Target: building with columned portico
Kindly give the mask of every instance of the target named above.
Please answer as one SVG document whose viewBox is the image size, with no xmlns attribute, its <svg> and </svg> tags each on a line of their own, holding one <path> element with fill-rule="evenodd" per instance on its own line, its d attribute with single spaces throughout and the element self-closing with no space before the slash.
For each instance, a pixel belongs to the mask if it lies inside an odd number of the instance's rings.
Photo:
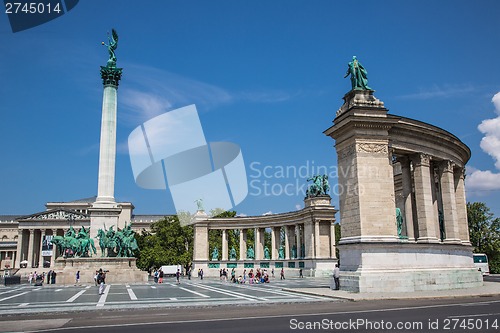
<svg viewBox="0 0 500 333">
<path fill-rule="evenodd" d="M 67 202 L 49 202 L 45 204 L 47 210 L 28 215 L 0 215 L 0 270 L 7 267 L 16 268 L 23 266 L 30 268 L 53 268 L 56 257 L 60 255 L 49 243 L 52 236 L 58 235 L 62 236 L 71 227 L 78 229 L 83 226 L 88 229 L 90 225 L 89 209 L 97 197 L 91 197 Z M 162 219 L 165 215 L 133 215 L 134 206 L 128 202 L 120 202 L 121 212 L 118 219 L 118 224 L 113 227 L 123 228 L 126 223 L 131 223 L 134 231 L 139 232 L 143 229 L 149 229 L 150 224 Z"/>
</svg>

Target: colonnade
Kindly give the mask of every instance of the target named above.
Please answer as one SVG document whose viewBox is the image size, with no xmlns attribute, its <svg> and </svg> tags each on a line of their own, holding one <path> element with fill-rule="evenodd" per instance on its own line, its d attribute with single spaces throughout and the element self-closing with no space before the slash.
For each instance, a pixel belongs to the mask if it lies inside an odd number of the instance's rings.
<svg viewBox="0 0 500 333">
<path fill-rule="evenodd" d="M 406 236 L 410 240 L 420 242 L 433 243 L 440 242 L 470 245 L 469 239 L 464 181 L 464 168 L 457 165 L 449 160 L 441 160 L 426 154 L 419 153 L 415 154 L 396 156 L 401 168 L 401 187 L 396 189 L 396 206 L 401 209 L 406 225 Z"/>
<path fill-rule="evenodd" d="M 44 261 L 50 262 L 50 267 L 54 267 L 55 259 L 62 254 L 59 254 L 55 245 L 48 246 L 48 250 L 43 251 L 43 240 L 47 238 L 50 240 L 52 238 L 47 236 L 63 236 L 70 228 L 21 228 L 18 230 L 17 255 L 14 261 L 14 267 L 21 267 L 20 265 L 22 261 L 27 261 L 27 268 L 43 268 Z M 74 226 L 78 230 L 81 226 Z"/>
<path fill-rule="evenodd" d="M 248 258 L 247 254 L 249 247 L 247 243 L 247 234 L 249 229 L 221 229 L 222 233 L 221 242 L 222 246 L 221 261 L 234 260 L 282 260 L 301 259 L 324 258 L 335 258 L 335 232 L 334 221 L 314 221 L 313 226 L 305 223 L 290 225 L 252 228 L 254 232 L 254 254 L 254 258 Z M 238 258 L 231 258 L 228 242 L 228 233 L 237 230 L 239 236 L 239 254 Z M 320 237 L 320 226 L 329 228 L 329 232 L 327 244 L 323 244 L 323 249 Z M 271 248 L 267 248 L 264 243 L 266 230 L 270 230 L 271 238 Z M 208 246 L 201 251 L 207 252 L 207 258 L 210 258 L 209 249 L 214 247 L 208 243 Z M 266 256 L 266 247 L 269 252 L 269 256 Z"/>
<path fill-rule="evenodd" d="M 235 268 L 240 264 L 244 267 L 322 269 L 321 262 L 326 266 L 325 270 L 331 270 L 336 261 L 335 224 L 335 208 L 330 205 L 330 196 L 305 199 L 306 207 L 296 212 L 255 217 L 209 218 L 201 212 L 194 226 L 194 250 L 193 259 L 194 269 L 222 268 L 227 267 Z M 216 258 L 213 251 L 214 244 L 209 244 L 209 230 L 220 230 L 222 248 L 215 252 Z M 253 256 L 249 257 L 250 242 L 248 238 L 249 230 L 253 230 L 254 237 L 252 245 Z M 230 248 L 228 237 L 229 233 L 237 231 L 237 241 L 233 241 Z M 270 234 L 270 242 L 265 243 L 266 233 Z M 239 255 L 234 257 L 237 247 Z M 235 251 L 231 254 L 233 246 Z"/>
</svg>

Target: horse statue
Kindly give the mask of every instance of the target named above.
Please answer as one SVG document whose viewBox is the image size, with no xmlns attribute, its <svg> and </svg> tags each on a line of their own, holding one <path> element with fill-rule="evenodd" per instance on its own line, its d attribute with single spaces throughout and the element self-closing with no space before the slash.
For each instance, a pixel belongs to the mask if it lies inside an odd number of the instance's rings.
<svg viewBox="0 0 500 333">
<path fill-rule="evenodd" d="M 99 238 L 99 244 L 101 251 L 101 257 L 107 257 L 111 256 L 112 253 L 114 253 L 116 246 L 116 241 L 112 238 L 108 238 L 108 233 L 101 229 L 99 229 L 97 235 L 98 240 Z"/>
<path fill-rule="evenodd" d="M 329 185 L 328 180 L 328 176 L 326 175 L 315 175 L 307 179 L 307 181 L 312 181 L 313 183 L 309 185 L 306 191 L 306 198 L 317 197 L 317 196 L 326 195 L 330 188 Z"/>
</svg>

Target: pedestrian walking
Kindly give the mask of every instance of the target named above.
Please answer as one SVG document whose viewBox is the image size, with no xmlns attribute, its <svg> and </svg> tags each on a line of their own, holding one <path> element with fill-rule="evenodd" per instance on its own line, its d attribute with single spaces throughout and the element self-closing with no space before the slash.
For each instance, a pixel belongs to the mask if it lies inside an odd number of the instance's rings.
<svg viewBox="0 0 500 333">
<path fill-rule="evenodd" d="M 160 267 L 159 276 L 159 282 L 160 284 L 163 283 L 164 273 L 162 269 Z"/>
<path fill-rule="evenodd" d="M 335 286 L 335 290 L 339 290 L 340 288 L 340 271 L 338 265 L 339 264 L 336 264 L 334 269 L 333 270 L 333 275 Z"/>
<path fill-rule="evenodd" d="M 79 269 L 76 273 L 75 280 L 76 280 L 75 285 L 78 285 L 80 281 L 80 273 Z"/>
<path fill-rule="evenodd" d="M 299 270 L 299 278 L 303 278 L 303 271 L 301 267 Z"/>
<path fill-rule="evenodd" d="M 104 292 L 104 288 L 106 275 L 105 272 L 104 273 L 102 269 L 99 269 L 97 277 L 97 283 L 99 286 L 99 295 L 102 295 Z"/>
<path fill-rule="evenodd" d="M 203 269 L 200 269 L 200 274 L 201 280 L 203 280 L 203 276 L 204 274 Z"/>
<path fill-rule="evenodd" d="M 280 280 L 284 280 L 285 278 L 284 268 L 282 268 L 280 274 Z"/>
<path fill-rule="evenodd" d="M 180 276 L 181 274 L 179 268 L 176 273 L 177 284 L 180 284 Z"/>
</svg>

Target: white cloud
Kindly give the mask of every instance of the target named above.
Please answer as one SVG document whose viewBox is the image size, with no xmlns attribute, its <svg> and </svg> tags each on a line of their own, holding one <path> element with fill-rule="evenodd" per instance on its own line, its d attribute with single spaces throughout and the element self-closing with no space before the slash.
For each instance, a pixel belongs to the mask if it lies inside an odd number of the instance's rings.
<svg viewBox="0 0 500 333">
<path fill-rule="evenodd" d="M 300 204 L 296 204 L 295 206 L 296 210 L 301 210 L 302 209 L 302 205 Z"/>
<path fill-rule="evenodd" d="M 483 120 L 478 127 L 478 130 L 485 135 L 484 136 L 480 144 L 481 149 L 489 155 L 495 160 L 495 166 L 497 170 L 500 170 L 500 91 L 491 99 L 495 107 L 495 111 L 498 116 L 497 118 Z M 477 190 L 496 190 L 500 189 L 500 173 L 495 173 L 489 170 L 483 171 L 481 170 L 473 169 L 466 179 L 466 184 L 468 189 Z"/>
<path fill-rule="evenodd" d="M 476 170 L 466 177 L 466 185 L 468 190 L 496 190 L 500 189 L 500 173 L 494 173 L 489 170 L 484 171 L 480 170 Z"/>
<path fill-rule="evenodd" d="M 420 89 L 420 91 L 415 93 L 399 96 L 399 98 L 404 99 L 423 99 L 421 100 L 436 98 L 448 98 L 476 91 L 477 88 L 471 85 L 446 85 L 442 86 L 434 85 L 432 87 L 424 89 Z"/>
<path fill-rule="evenodd" d="M 271 212 L 273 211 L 269 211 L 267 212 L 262 214 L 262 216 L 266 216 L 274 214 Z"/>
<path fill-rule="evenodd" d="M 174 108 L 182 107 L 187 105 L 196 104 L 202 109 L 209 109 L 215 106 L 232 101 L 234 97 L 227 91 L 219 87 L 178 75 L 167 71 L 152 67 L 133 65 L 126 65 L 127 71 L 127 85 L 123 87 L 120 96 L 120 100 L 124 103 L 125 109 L 130 112 L 126 115 L 127 120 L 131 121 L 135 124 L 140 123 Z"/>
</svg>

